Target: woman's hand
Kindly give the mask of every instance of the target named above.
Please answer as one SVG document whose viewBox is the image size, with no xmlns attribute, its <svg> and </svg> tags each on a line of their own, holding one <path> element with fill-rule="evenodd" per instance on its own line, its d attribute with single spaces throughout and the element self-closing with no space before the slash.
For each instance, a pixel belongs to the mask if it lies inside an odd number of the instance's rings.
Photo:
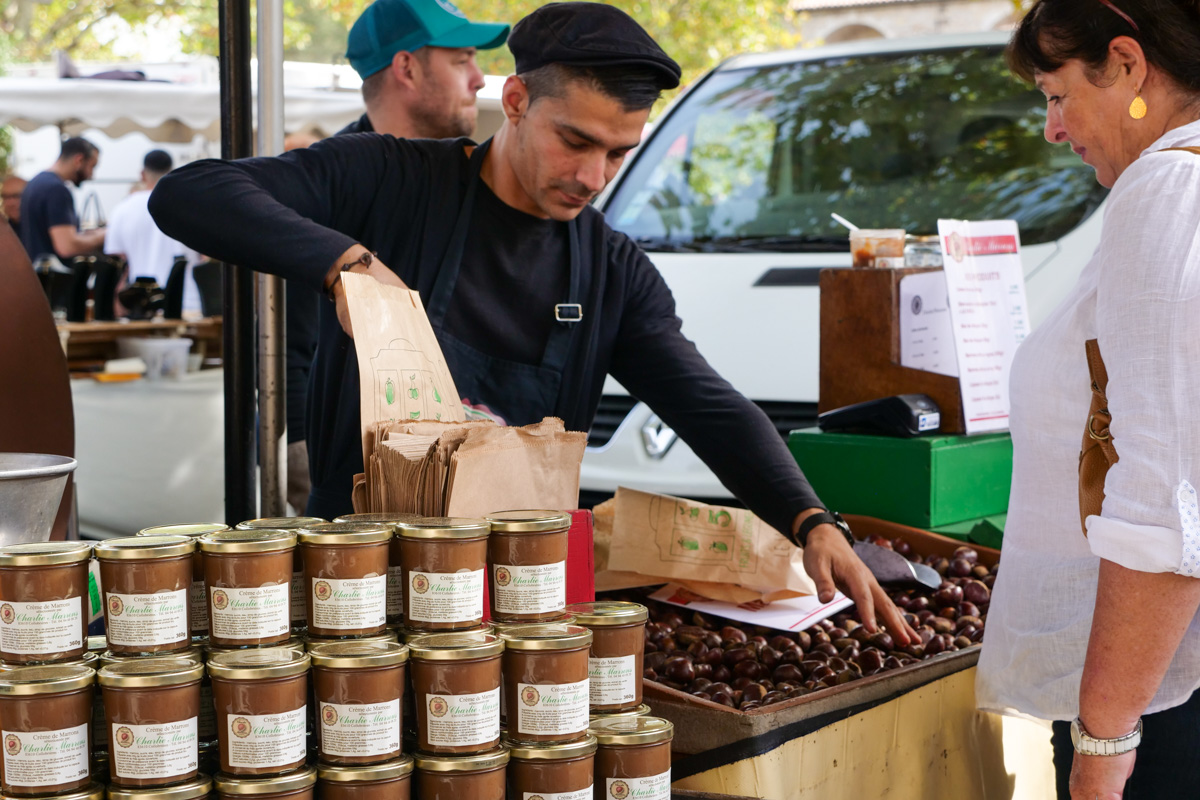
<svg viewBox="0 0 1200 800">
<path fill-rule="evenodd" d="M 1126 782 L 1134 769 L 1136 750 L 1117 756 L 1092 756 L 1075 753 L 1070 778 L 1070 790 L 1072 800 L 1121 800 Z"/>
<path fill-rule="evenodd" d="M 874 576 L 852 549 L 840 529 L 830 524 L 820 524 L 809 532 L 803 554 L 803 561 L 806 572 L 815 581 L 819 600 L 824 603 L 832 600 L 836 589 L 840 588 L 857 606 L 862 622 L 868 631 L 875 631 L 877 620 L 887 628 L 898 647 L 919 641 L 919 637 L 905 622 L 902 614 L 877 582 Z"/>
</svg>

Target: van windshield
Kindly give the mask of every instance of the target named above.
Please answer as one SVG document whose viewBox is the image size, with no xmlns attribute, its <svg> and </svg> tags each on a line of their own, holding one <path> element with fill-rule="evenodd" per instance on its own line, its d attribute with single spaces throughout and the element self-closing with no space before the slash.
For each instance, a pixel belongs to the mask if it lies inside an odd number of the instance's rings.
<svg viewBox="0 0 1200 800">
<path fill-rule="evenodd" d="M 605 209 L 610 224 L 651 249 L 846 249 L 846 234 L 829 216 L 835 211 L 862 227 L 903 228 L 914 234 L 935 234 L 938 218 L 1017 220 L 1024 245 L 1053 241 L 1077 226 L 1099 206 L 1107 192 L 1068 146 L 1047 144 L 1042 135 L 1046 115 L 1043 95 L 1018 82 L 1006 69 L 1001 47 L 992 46 L 842 58 L 714 73 L 666 119 L 640 153 Z"/>
</svg>

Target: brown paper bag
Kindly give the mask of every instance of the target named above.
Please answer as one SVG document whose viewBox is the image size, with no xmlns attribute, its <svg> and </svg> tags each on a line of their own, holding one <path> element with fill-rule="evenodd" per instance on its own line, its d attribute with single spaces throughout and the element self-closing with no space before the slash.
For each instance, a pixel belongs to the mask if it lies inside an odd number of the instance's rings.
<svg viewBox="0 0 1200 800">
<path fill-rule="evenodd" d="M 737 602 L 778 597 L 781 590 L 799 594 L 815 594 L 815 586 L 803 568 L 802 551 L 748 510 L 705 505 L 677 498 L 621 488 L 617 492 L 612 538 L 607 561 L 608 570 L 631 572 L 679 583 L 709 598 Z M 739 587 L 739 591 L 719 587 Z"/>
<path fill-rule="evenodd" d="M 341 278 L 347 298 L 358 361 L 361 391 L 360 419 L 364 446 L 364 464 L 369 457 L 369 434 L 377 422 L 392 420 L 438 420 L 447 422 L 462 421 L 464 416 L 460 398 L 418 294 L 413 291 L 383 284 L 368 275 L 343 273 Z"/>
<path fill-rule="evenodd" d="M 483 516 L 499 510 L 529 508 L 568 510 L 578 507 L 580 465 L 588 439 L 586 433 L 565 431 L 561 420 L 545 421 L 522 428 L 500 428 L 476 431 L 464 441 L 451 456 L 446 511 L 447 516 Z"/>
</svg>

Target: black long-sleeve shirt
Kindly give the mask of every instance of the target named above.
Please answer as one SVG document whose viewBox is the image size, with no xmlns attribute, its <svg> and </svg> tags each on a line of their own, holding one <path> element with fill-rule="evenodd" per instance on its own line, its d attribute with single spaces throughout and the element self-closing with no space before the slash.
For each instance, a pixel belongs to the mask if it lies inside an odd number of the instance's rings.
<svg viewBox="0 0 1200 800">
<path fill-rule="evenodd" d="M 367 247 L 423 297 L 429 297 L 468 182 L 466 140 L 400 140 L 386 135 L 344 135 L 274 158 L 194 162 L 162 178 L 149 203 L 153 217 L 167 235 L 230 263 L 249 264 L 319 290 L 332 264 L 355 243 Z M 821 504 L 765 414 L 717 374 L 682 333 L 670 290 L 648 258 L 631 240 L 608 227 L 599 211 L 587 206 L 578 218 L 582 271 L 583 321 L 577 324 L 555 411 L 571 430 L 589 430 L 608 373 L 652 409 L 681 436 L 732 492 L 767 522 L 786 534 L 798 512 Z M 332 303 L 320 308 L 320 334 L 310 397 L 308 438 L 314 485 L 309 511 L 326 517 L 348 511 L 352 475 L 362 470 L 358 373 L 352 340 L 341 331 Z M 508 330 L 514 343 L 525 342 L 542 321 L 535 310 L 558 304 L 567 262 L 558 258 L 522 264 L 528 274 L 523 295 L 479 297 L 485 282 L 470 280 L 470 255 L 502 241 L 522 242 L 521 230 L 492 231 L 477 210 L 445 332 L 467 342 Z M 454 307 L 491 309 L 477 330 L 472 328 L 473 314 L 455 314 Z M 546 220 L 527 217 L 529 236 L 547 238 Z M 510 254 L 496 252 L 497 263 L 514 264 Z M 519 361 L 521 353 L 493 352 Z M 506 226 L 522 224 L 521 219 L 505 219 Z M 493 349 L 505 350 L 503 341 L 493 341 Z M 535 420 L 509 419 L 516 425 Z"/>
</svg>

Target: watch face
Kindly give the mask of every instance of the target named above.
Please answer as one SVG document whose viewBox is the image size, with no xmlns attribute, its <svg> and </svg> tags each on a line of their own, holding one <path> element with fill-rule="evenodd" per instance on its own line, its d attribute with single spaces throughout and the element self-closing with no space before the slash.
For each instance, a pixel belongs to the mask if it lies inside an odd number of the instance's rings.
<svg viewBox="0 0 1200 800">
<path fill-rule="evenodd" d="M 1070 730 L 1073 746 L 1078 750 L 1080 743 L 1080 726 L 1077 719 L 1071 723 Z"/>
</svg>

